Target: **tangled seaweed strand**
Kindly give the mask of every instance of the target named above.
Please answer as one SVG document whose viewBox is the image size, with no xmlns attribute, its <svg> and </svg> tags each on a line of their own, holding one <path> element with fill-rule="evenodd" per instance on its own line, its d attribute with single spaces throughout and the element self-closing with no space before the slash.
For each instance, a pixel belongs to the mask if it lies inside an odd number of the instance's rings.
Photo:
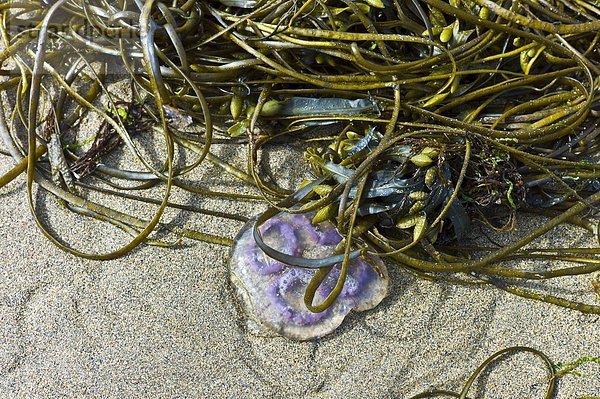
<svg viewBox="0 0 600 399">
<path fill-rule="evenodd" d="M 600 363 L 600 359 L 595 357 L 587 357 L 581 358 L 573 362 L 562 364 L 555 364 L 549 359 L 547 355 L 533 348 L 522 346 L 515 346 L 502 349 L 494 353 L 483 362 L 476 369 L 467 380 L 460 392 L 456 392 L 444 390 L 434 390 L 426 391 L 411 397 L 410 399 L 421 399 L 439 397 L 447 397 L 464 399 L 469 397 L 468 393 L 472 388 L 477 379 L 494 363 L 505 359 L 509 356 L 519 353 L 532 355 L 540 359 L 543 363 L 548 372 L 545 392 L 543 398 L 548 399 L 553 398 L 556 391 L 556 385 L 559 379 L 564 375 L 570 373 L 577 373 L 573 370 L 585 363 Z"/>
<path fill-rule="evenodd" d="M 552 362 L 544 353 L 532 348 L 515 346 L 500 350 L 488 357 L 472 374 L 466 382 L 460 393 L 443 390 L 433 390 L 424 392 L 411 397 L 410 399 L 421 399 L 437 397 L 448 397 L 464 399 L 469 397 L 467 395 L 476 379 L 494 362 L 508 355 L 519 353 L 528 353 L 540 358 L 544 363 L 549 373 L 547 387 L 544 395 L 544 399 L 551 399 L 554 395 L 556 388 L 556 384 L 558 375 Z"/>
<path fill-rule="evenodd" d="M 314 221 L 332 220 L 345 238 L 332 257 L 320 260 L 296 258 L 267 247 L 255 228 L 256 241 L 269 256 L 292 265 L 318 269 L 305 295 L 306 307 L 316 312 L 328 308 L 342 290 L 349 260 L 364 253 L 380 255 L 407 272 L 432 280 L 493 286 L 516 295 L 600 315 L 600 307 L 524 288 L 524 282 L 593 273 L 600 270 L 599 248 L 533 248 L 528 244 L 564 223 L 576 225 L 599 237 L 597 216 L 600 193 L 599 141 L 600 87 L 600 9 L 591 1 L 391 0 L 340 1 L 246 0 L 195 1 L 56 1 L 0 3 L 3 79 L 0 89 L 15 98 L 11 124 L 0 114 L 0 135 L 5 148 L 18 164 L 0 180 L 0 187 L 26 170 L 29 202 L 41 230 L 54 244 L 76 255 L 96 259 L 118 258 L 143 242 L 166 245 L 148 238 L 159 227 L 193 239 L 228 245 L 232 240 L 159 222 L 167 206 L 242 220 L 246 218 L 170 203 L 171 190 L 182 189 L 199 194 L 251 199 L 258 197 L 212 192 L 186 183 L 185 177 L 206 163 L 215 164 L 246 184 L 257 187 L 272 207 L 259 218 L 256 227 L 278 212 L 316 212 Z M 89 253 L 67 246 L 47 228 L 39 216 L 32 197 L 34 182 L 75 212 L 113 224 L 134 236 L 130 243 L 108 254 Z M 260 155 L 269 145 L 304 139 L 310 175 L 295 193 L 268 180 L 260 172 Z M 148 202 L 153 200 L 126 192 L 110 178 L 136 184 L 135 189 L 163 186 L 163 198 L 150 221 L 123 213 L 83 198 L 77 187 Z M 503 247 L 456 246 L 475 219 L 500 233 L 512 229 L 518 213 L 538 213 L 549 219 L 531 233 Z M 211 144 L 222 140 L 248 145 L 247 171 L 236 169 L 211 153 Z M 149 130 L 164 135 L 164 160 L 150 159 L 141 153 L 131 137 Z M 344 260 L 336 289 L 321 304 L 313 304 L 314 294 L 334 263 Z M 131 171 L 104 164 L 106 153 L 123 146 L 136 156 L 141 170 Z M 102 122 L 85 152 L 72 138 L 89 113 Z M 114 99 L 107 89 L 107 77 L 124 72 L 131 83 L 131 100 Z M 537 270 L 518 270 L 509 262 L 522 258 L 569 262 L 572 267 L 544 266 Z M 188 153 L 193 161 L 183 165 L 174 154 Z M 198 129 L 191 134 L 181 127 L 188 123 Z"/>
</svg>

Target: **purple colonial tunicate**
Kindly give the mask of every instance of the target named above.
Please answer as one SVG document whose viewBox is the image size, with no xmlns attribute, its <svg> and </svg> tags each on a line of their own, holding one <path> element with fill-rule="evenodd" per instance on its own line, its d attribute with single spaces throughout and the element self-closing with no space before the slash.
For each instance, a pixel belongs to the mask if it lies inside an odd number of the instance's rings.
<svg viewBox="0 0 600 399">
<path fill-rule="evenodd" d="M 331 307 L 321 313 L 314 313 L 307 309 L 304 302 L 304 294 L 308 285 L 316 271 L 309 269 L 286 265 L 267 256 L 257 245 L 253 236 L 254 221 L 250 221 L 239 233 L 231 252 L 230 267 L 231 279 L 241 298 L 244 307 L 249 317 L 249 325 L 266 328 L 289 338 L 304 340 L 320 337 L 331 332 L 340 325 L 345 317 L 351 310 L 362 311 L 375 307 L 387 295 L 388 281 L 387 269 L 380 260 L 373 257 L 357 258 L 349 262 L 345 284 L 340 294 Z M 336 245 L 343 239 L 331 223 L 326 222 L 315 225 L 311 223 L 312 215 L 279 213 L 259 227 L 264 242 L 272 248 L 289 255 L 308 258 L 322 258 L 332 255 Z M 315 293 L 314 303 L 320 303 L 333 291 L 341 272 L 340 266 L 335 264 Z"/>
</svg>

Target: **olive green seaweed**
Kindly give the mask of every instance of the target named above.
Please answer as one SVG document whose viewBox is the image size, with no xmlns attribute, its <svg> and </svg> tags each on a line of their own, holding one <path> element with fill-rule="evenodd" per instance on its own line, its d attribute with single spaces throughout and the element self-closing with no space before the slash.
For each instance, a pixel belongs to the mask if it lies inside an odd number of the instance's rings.
<svg viewBox="0 0 600 399">
<path fill-rule="evenodd" d="M 174 190 L 237 201 L 259 201 L 270 208 L 256 222 L 254 238 L 269 256 L 292 265 L 318 269 L 305 294 L 305 305 L 315 313 L 329 308 L 343 288 L 349 260 L 367 253 L 379 256 L 398 269 L 429 280 L 494 287 L 512 294 L 592 314 L 600 314 L 600 304 L 559 296 L 530 282 L 595 273 L 600 270 L 600 237 L 598 213 L 600 198 L 600 52 L 600 7 L 592 0 L 502 1 L 480 0 L 315 0 L 165 1 L 43 0 L 39 2 L 8 1 L 0 4 L 0 136 L 4 155 L 10 154 L 17 165 L 0 179 L 0 188 L 26 171 L 29 205 L 42 234 L 63 250 L 88 259 L 112 259 L 126 254 L 140 244 L 177 246 L 181 237 L 230 246 L 233 239 L 160 222 L 167 207 L 245 222 L 252 215 L 237 215 L 170 201 Z M 334 254 L 325 259 L 304 259 L 284 254 L 264 244 L 258 226 L 280 211 L 293 213 L 316 212 L 314 221 L 332 220 L 343 237 Z M 111 224 L 132 236 L 131 241 L 109 253 L 96 253 L 67 244 L 46 225 L 32 197 L 36 185 L 73 212 Z M 267 177 L 261 163 L 269 149 L 292 142 L 303 144 L 307 179 L 293 191 Z M 563 248 L 535 247 L 534 241 L 563 224 L 575 225 L 590 234 L 591 247 Z M 535 214 L 540 226 L 504 245 L 483 245 L 467 232 L 471 223 L 499 236 L 513 229 L 520 217 Z M 215 166 L 254 191 L 250 194 L 213 191 L 191 176 Z M 156 205 L 150 218 L 129 215 L 87 199 L 90 192 Z M 247 146 L 247 166 L 241 169 L 216 156 L 213 145 Z M 315 293 L 335 263 L 341 263 L 341 272 L 334 290 L 321 304 L 313 303 Z M 112 151 L 127 151 L 135 158 L 138 170 L 126 170 L 110 163 Z M 137 138 L 155 137 L 160 144 L 153 157 L 140 149 Z M 108 86 L 120 81 L 129 83 L 129 98 L 116 98 Z M 414 398 L 442 395 L 465 398 L 473 379 L 469 380 L 462 393 L 432 392 Z M 178 238 L 174 245 L 155 238 L 154 231 L 170 232 Z M 526 270 L 514 266 L 519 259 L 541 260 Z M 554 372 L 546 356 L 534 350 L 510 348 L 504 351 L 524 350 L 542 358 Z M 162 194 L 160 200 L 142 192 L 151 189 Z M 474 373 L 474 377 L 503 351 L 490 358 Z M 555 386 L 551 377 L 546 398 L 551 396 Z M 92 130 L 83 127 L 91 120 L 98 122 Z"/>
</svg>

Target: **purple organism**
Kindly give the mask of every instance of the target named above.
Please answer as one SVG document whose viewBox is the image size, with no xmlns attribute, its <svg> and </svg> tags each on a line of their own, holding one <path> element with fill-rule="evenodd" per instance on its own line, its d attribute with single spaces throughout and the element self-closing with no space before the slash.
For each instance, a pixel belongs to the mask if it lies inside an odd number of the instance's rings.
<svg viewBox="0 0 600 399">
<path fill-rule="evenodd" d="M 371 309 L 380 303 L 387 294 L 389 278 L 386 267 L 379 259 L 372 257 L 355 259 L 350 262 L 344 288 L 332 306 L 320 313 L 314 313 L 308 310 L 304 303 L 304 294 L 307 286 L 316 271 L 287 265 L 266 256 L 255 242 L 252 232 L 255 221 L 250 221 L 239 233 L 231 252 L 230 263 L 231 280 L 241 298 L 242 304 L 249 318 L 249 325 L 260 326 L 292 339 L 305 340 L 321 337 L 335 330 L 351 310 L 360 311 Z M 264 242 L 271 247 L 289 255 L 310 258 L 322 258 L 331 255 L 342 238 L 332 224 L 328 222 L 313 225 L 310 220 L 313 215 L 280 213 L 261 225 L 260 229 Z M 315 303 L 320 303 L 333 290 L 340 273 L 340 265 L 335 265 L 316 292 Z"/>
</svg>

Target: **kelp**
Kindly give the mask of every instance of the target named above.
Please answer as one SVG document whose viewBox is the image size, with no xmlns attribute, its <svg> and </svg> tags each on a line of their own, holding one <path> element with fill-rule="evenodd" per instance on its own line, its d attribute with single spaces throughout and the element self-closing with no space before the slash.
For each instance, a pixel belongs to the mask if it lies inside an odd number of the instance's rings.
<svg viewBox="0 0 600 399">
<path fill-rule="evenodd" d="M 0 117 L 1 153 L 12 157 L 17 164 L 0 178 L 0 188 L 26 172 L 28 201 L 38 227 L 57 247 L 89 259 L 109 259 L 124 255 L 141 244 L 174 246 L 153 237 L 155 230 L 221 245 L 231 245 L 233 239 L 160 222 L 167 207 L 245 222 L 251 217 L 171 202 L 170 193 L 175 190 L 241 201 L 264 201 L 270 208 L 256 219 L 253 235 L 256 243 L 268 256 L 287 264 L 317 270 L 305 293 L 305 306 L 314 313 L 328 310 L 342 290 L 350 260 L 365 255 L 381 257 L 388 265 L 424 279 L 471 285 L 488 285 L 518 296 L 599 315 L 600 305 L 555 296 L 549 288 L 532 290 L 530 282 L 590 274 L 592 291 L 599 292 L 600 246 L 598 207 L 600 200 L 600 125 L 600 8 L 592 1 L 386 0 L 275 0 L 163 1 L 43 0 L 39 2 L 0 2 L 0 91 L 3 95 Z M 343 238 L 333 255 L 322 259 L 307 259 L 280 252 L 264 243 L 258 227 L 279 213 L 311 213 L 313 223 L 332 221 Z M 131 235 L 131 241 L 106 254 L 68 246 L 47 226 L 32 196 L 35 185 L 73 212 L 107 223 Z M 263 153 L 292 141 L 305 144 L 306 180 L 295 191 L 279 186 L 264 174 L 259 162 Z M 558 378 L 585 362 L 599 362 L 591 357 L 555 366 L 540 350 L 513 346 L 496 352 L 478 367 L 459 392 L 432 390 L 412 398 L 444 397 L 467 398 L 474 382 L 492 363 L 512 353 L 525 352 L 541 359 L 549 372 L 545 397 L 552 398 Z M 219 192 L 191 181 L 195 172 L 214 165 L 261 195 Z M 564 223 L 585 230 L 595 243 L 590 247 L 535 247 L 533 242 Z M 513 230 L 519 218 L 534 214 L 541 225 L 503 245 L 473 242 L 472 227 L 479 224 L 499 237 Z M 157 206 L 150 220 L 117 211 L 87 198 L 86 191 Z M 238 169 L 212 153 L 211 144 L 247 145 L 247 170 Z M 313 303 L 315 294 L 335 263 L 342 271 L 330 295 L 320 303 Z M 111 164 L 111 152 L 128 150 L 138 162 L 136 171 Z M 160 148 L 149 154 L 138 148 L 137 139 L 152 134 L 162 134 Z M 116 98 L 109 86 L 118 81 L 129 82 L 128 98 Z M 143 190 L 162 188 L 162 200 L 143 194 Z M 532 269 L 516 268 L 515 261 L 529 258 Z"/>
<path fill-rule="evenodd" d="M 312 304 L 312 297 L 331 265 L 366 254 L 378 256 L 402 270 L 426 279 L 492 286 L 512 294 L 598 315 L 600 306 L 529 289 L 528 281 L 596 273 L 600 268 L 599 245 L 588 248 L 534 248 L 531 243 L 563 223 L 578 226 L 600 241 L 597 215 L 600 198 L 599 136 L 600 96 L 600 9 L 591 1 L 495 2 L 486 0 L 268 1 L 101 1 L 61 0 L 37 2 L 5 2 L 0 5 L 2 92 L 7 94 L 0 112 L 0 138 L 17 165 L 0 179 L 2 186 L 26 170 L 29 204 L 39 228 L 54 244 L 75 255 L 93 259 L 120 257 L 142 243 L 168 245 L 149 238 L 155 230 L 171 231 L 182 236 L 228 246 L 232 239 L 160 222 L 167 206 L 244 221 L 248 218 L 169 202 L 172 190 L 242 200 L 264 200 L 271 208 L 258 218 L 254 235 L 259 246 L 271 257 L 289 264 L 319 269 L 305 296 L 306 307 L 319 312 L 332 304 L 344 284 L 342 272 L 333 294 L 322 304 Z M 313 222 L 332 220 L 344 238 L 333 256 L 323 259 L 305 259 L 283 254 L 261 242 L 258 226 L 281 210 L 290 213 L 315 212 Z M 119 250 L 100 254 L 68 246 L 47 227 L 33 201 L 33 184 L 57 198 L 72 211 L 117 226 L 133 238 Z M 302 187 L 292 191 L 268 180 L 260 168 L 260 155 L 271 147 L 294 141 L 306 143 L 307 177 Z M 526 235 L 503 246 L 466 245 L 472 225 L 480 224 L 501 234 L 513 229 L 520 214 L 540 214 L 546 221 Z M 210 164 L 260 192 L 259 196 L 217 192 L 189 183 L 188 176 Z M 158 205 L 150 220 L 126 214 L 86 199 L 81 188 Z M 211 143 L 245 144 L 249 150 L 246 171 L 232 166 L 212 153 Z M 140 151 L 134 138 L 151 132 L 163 135 L 158 160 Z M 140 169 L 131 171 L 105 163 L 117 148 L 132 152 Z M 130 82 L 130 99 L 116 98 L 109 89 L 110 77 Z M 164 189 L 161 201 L 128 192 L 156 187 Z M 511 261 L 524 258 L 544 260 L 531 270 L 516 269 Z M 88 137 L 79 137 L 91 119 L 99 122 Z M 565 268 L 548 264 L 567 261 Z"/>
<path fill-rule="evenodd" d="M 572 362 L 558 363 L 553 363 L 547 355 L 537 349 L 521 346 L 515 346 L 502 349 L 494 353 L 479 365 L 466 381 L 460 392 L 438 389 L 426 391 L 411 397 L 410 399 L 421 399 L 438 397 L 455 398 L 465 399 L 471 397 L 467 394 L 473 389 L 473 385 L 482 374 L 499 362 L 517 354 L 527 354 L 541 360 L 548 374 L 543 380 L 545 382 L 544 399 L 549 399 L 553 398 L 556 391 L 557 383 L 561 377 L 567 374 L 571 374 L 581 376 L 576 370 L 580 366 L 587 363 L 600 363 L 600 359 L 592 356 L 583 357 Z M 590 396 L 577 396 L 580 398 L 593 398 Z"/>
</svg>

